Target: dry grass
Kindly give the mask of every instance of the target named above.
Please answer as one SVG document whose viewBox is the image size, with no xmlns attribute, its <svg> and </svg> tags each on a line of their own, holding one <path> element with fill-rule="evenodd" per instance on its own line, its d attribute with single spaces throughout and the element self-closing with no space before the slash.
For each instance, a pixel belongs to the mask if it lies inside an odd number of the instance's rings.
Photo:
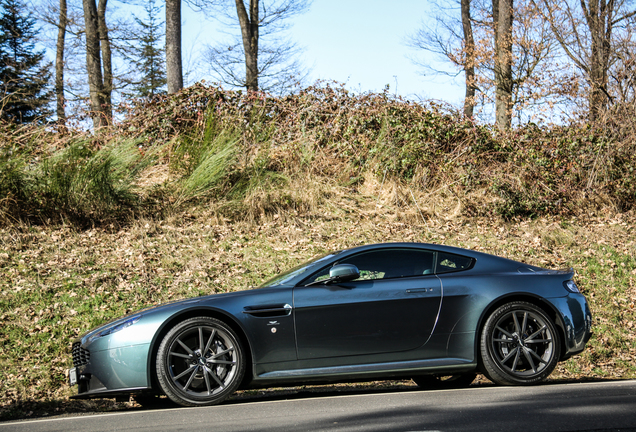
<svg viewBox="0 0 636 432">
<path fill-rule="evenodd" d="M 368 243 L 395 241 L 441 243 L 479 250 L 549 268 L 574 267 L 595 316 L 595 334 L 584 353 L 560 365 L 553 379 L 636 378 L 635 302 L 636 258 L 634 216 L 634 138 L 633 128 L 619 129 L 608 139 L 606 127 L 518 129 L 502 137 L 486 128 L 427 108 L 378 95 L 351 96 L 339 89 L 319 89 L 283 100 L 263 99 L 194 86 L 145 108 L 108 135 L 47 136 L 43 130 L 0 131 L 6 144 L 0 150 L 0 228 L 0 417 L 11 418 L 70 410 L 114 409 L 113 402 L 70 402 L 65 372 L 70 365 L 70 341 L 77 335 L 106 320 L 151 304 L 210 293 L 245 289 L 322 252 Z M 104 188 L 126 186 L 135 199 L 118 203 L 113 214 L 106 207 L 100 219 L 93 207 L 102 205 L 102 198 L 79 193 L 84 207 L 62 206 L 64 200 L 48 201 L 47 174 L 30 183 L 33 167 L 82 141 L 91 154 L 113 147 L 123 176 L 106 179 Z M 214 158 L 224 136 L 235 139 L 240 143 L 223 157 Z M 206 111 L 209 101 L 219 101 L 214 111 Z M 81 224 L 68 222 L 74 213 Z M 133 138 L 121 140 L 134 130 Z"/>
<path fill-rule="evenodd" d="M 68 226 L 33 227 L 18 224 L 0 231 L 0 268 L 5 276 L 0 282 L 0 318 L 2 325 L 0 356 L 3 416 L 25 415 L 28 404 L 50 402 L 42 406 L 76 406 L 65 402 L 72 391 L 66 383 L 65 373 L 70 364 L 70 339 L 105 320 L 142 307 L 174 299 L 211 293 L 246 289 L 277 273 L 322 252 L 366 243 L 396 241 L 441 243 L 479 250 L 551 268 L 575 267 L 578 282 L 589 299 L 595 318 L 595 334 L 586 352 L 560 365 L 553 379 L 623 378 L 636 377 L 636 341 L 634 335 L 636 291 L 636 232 L 630 214 L 563 219 L 549 218 L 508 222 L 498 219 L 460 217 L 461 198 L 440 190 L 434 196 L 415 192 L 403 186 L 370 179 L 355 188 L 323 183 L 292 183 L 287 191 L 292 204 L 280 202 L 280 197 L 268 197 L 268 192 L 256 190 L 246 197 L 244 205 L 254 210 L 240 222 L 230 222 L 221 203 L 177 213 L 162 220 L 142 219 L 124 227 L 109 226 L 83 230 Z"/>
</svg>

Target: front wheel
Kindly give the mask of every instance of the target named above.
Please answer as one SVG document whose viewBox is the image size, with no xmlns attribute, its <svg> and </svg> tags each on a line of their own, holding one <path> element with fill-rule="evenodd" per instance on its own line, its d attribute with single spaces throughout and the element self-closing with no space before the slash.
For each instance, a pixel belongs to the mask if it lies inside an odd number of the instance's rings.
<svg viewBox="0 0 636 432">
<path fill-rule="evenodd" d="M 157 377 L 162 390 L 175 403 L 185 406 L 201 406 L 218 404 L 234 392 L 242 380 L 245 369 L 245 356 L 239 339 L 233 330 L 219 320 L 208 317 L 197 317 L 182 321 L 169 331 L 160 344 L 156 360 Z"/>
<path fill-rule="evenodd" d="M 542 309 L 530 303 L 524 302 L 511 302 L 500 307 L 491 314 L 484 325 L 481 336 L 481 356 L 485 374 L 490 379 L 497 384 L 508 385 L 528 385 L 543 381 L 551 374 L 558 362 L 560 355 L 560 347 L 559 336 L 552 320 Z"/>
</svg>

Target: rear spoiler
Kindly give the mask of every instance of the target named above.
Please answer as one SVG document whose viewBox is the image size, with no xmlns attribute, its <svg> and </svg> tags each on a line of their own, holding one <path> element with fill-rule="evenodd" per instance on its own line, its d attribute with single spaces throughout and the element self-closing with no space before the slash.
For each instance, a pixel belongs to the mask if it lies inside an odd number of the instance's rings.
<svg viewBox="0 0 636 432">
<path fill-rule="evenodd" d="M 573 267 L 556 270 L 545 269 L 533 266 L 522 266 L 517 268 L 517 272 L 521 273 L 532 274 L 540 274 L 561 275 L 568 276 L 569 280 L 573 277 L 575 273 Z"/>
</svg>

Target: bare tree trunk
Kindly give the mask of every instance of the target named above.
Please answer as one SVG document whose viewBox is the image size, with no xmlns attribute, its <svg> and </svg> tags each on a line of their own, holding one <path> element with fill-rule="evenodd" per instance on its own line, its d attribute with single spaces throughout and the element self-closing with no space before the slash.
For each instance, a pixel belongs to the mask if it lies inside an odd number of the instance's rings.
<svg viewBox="0 0 636 432">
<path fill-rule="evenodd" d="M 55 79 L 56 105 L 57 122 L 61 132 L 66 131 L 65 99 L 64 94 L 64 55 L 66 28 L 68 24 L 67 9 L 67 4 L 66 0 L 60 0 L 59 18 L 58 25 L 58 36 L 56 46 L 56 74 Z"/>
<path fill-rule="evenodd" d="M 465 75 L 465 82 L 466 88 L 464 106 L 464 115 L 468 118 L 472 119 L 474 114 L 476 85 L 475 78 L 475 48 L 470 11 L 471 0 L 461 0 L 461 15 L 464 39 L 465 61 L 464 69 Z"/>
<path fill-rule="evenodd" d="M 513 9 L 513 0 L 493 0 L 493 20 L 495 39 L 495 81 L 496 125 L 501 130 L 506 130 L 510 128 L 512 116 L 512 88 L 513 84 L 512 71 L 512 31 Z"/>
<path fill-rule="evenodd" d="M 607 87 L 609 63 L 609 57 L 611 49 L 610 43 L 612 31 L 612 23 L 610 14 L 614 11 L 610 9 L 614 3 L 610 0 L 608 4 L 603 0 L 590 0 L 586 8 L 585 1 L 581 1 L 581 5 L 583 9 L 585 18 L 590 32 L 591 40 L 591 53 L 589 63 L 589 67 L 590 91 L 588 96 L 589 112 L 589 117 L 591 121 L 597 120 L 602 111 L 607 105 L 609 97 L 607 91 Z"/>
<path fill-rule="evenodd" d="M 108 123 L 112 121 L 112 99 L 111 99 L 113 83 L 112 62 L 111 46 L 105 17 L 106 13 L 107 0 L 99 0 L 97 11 L 99 39 L 102 59 L 103 75 L 103 95 L 104 105 L 103 110 L 107 118 Z"/>
<path fill-rule="evenodd" d="M 183 88 L 182 62 L 181 41 L 181 0 L 166 0 L 166 33 L 165 37 L 166 41 L 166 68 L 168 93 L 175 93 Z"/>
<path fill-rule="evenodd" d="M 235 0 L 240 24 L 245 55 L 246 73 L 246 87 L 248 91 L 258 91 L 258 53 L 259 31 L 259 0 L 250 0 L 250 10 L 249 17 L 242 0 Z"/>
<path fill-rule="evenodd" d="M 96 130 L 108 124 L 107 118 L 104 109 L 105 101 L 103 97 L 104 93 L 100 54 L 99 34 L 98 29 L 97 8 L 94 0 L 83 0 L 83 6 L 86 32 L 87 70 L 88 74 L 91 114 L 93 121 L 94 129 Z"/>
</svg>

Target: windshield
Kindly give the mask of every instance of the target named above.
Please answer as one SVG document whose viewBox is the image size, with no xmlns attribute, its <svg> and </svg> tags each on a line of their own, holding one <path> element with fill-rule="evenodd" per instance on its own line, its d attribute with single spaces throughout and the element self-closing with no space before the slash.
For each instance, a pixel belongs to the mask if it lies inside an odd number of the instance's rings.
<svg viewBox="0 0 636 432">
<path fill-rule="evenodd" d="M 318 263 L 327 260 L 332 257 L 340 253 L 341 251 L 331 252 L 313 259 L 281 274 L 276 276 L 262 284 L 259 288 L 286 285 L 292 280 L 312 268 Z"/>
</svg>

